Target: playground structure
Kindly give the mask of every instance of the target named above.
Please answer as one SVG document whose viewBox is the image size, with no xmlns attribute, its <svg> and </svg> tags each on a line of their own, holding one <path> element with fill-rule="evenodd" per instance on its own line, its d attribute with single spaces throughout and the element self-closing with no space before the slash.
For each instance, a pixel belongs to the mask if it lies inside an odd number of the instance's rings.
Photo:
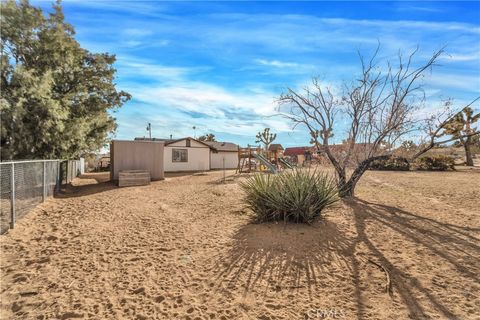
<svg viewBox="0 0 480 320">
<path fill-rule="evenodd" d="M 245 148 L 239 148 L 238 153 L 238 167 L 236 173 L 247 173 L 259 171 L 262 172 L 269 171 L 274 174 L 278 172 L 281 167 L 288 169 L 292 169 L 293 165 L 280 156 L 279 152 L 277 150 L 273 151 L 266 151 L 261 148 L 257 147 L 249 147 Z"/>
</svg>

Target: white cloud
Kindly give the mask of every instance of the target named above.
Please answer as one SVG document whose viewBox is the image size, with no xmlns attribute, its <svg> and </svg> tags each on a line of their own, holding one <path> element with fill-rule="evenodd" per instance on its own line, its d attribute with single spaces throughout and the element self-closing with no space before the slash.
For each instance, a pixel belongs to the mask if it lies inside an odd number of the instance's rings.
<svg viewBox="0 0 480 320">
<path fill-rule="evenodd" d="M 170 82 L 183 80 L 189 74 L 206 70 L 206 67 L 196 67 L 188 68 L 190 67 L 167 66 L 159 64 L 153 61 L 147 60 L 132 56 L 124 55 L 118 55 L 116 63 L 119 77 L 147 77 L 155 81 L 160 81 L 165 80 Z"/>
<path fill-rule="evenodd" d="M 297 68 L 303 65 L 297 63 L 291 62 L 284 62 L 277 60 L 276 60 L 256 59 L 255 62 L 261 65 L 276 67 L 281 68 Z"/>
<path fill-rule="evenodd" d="M 180 110 L 199 113 L 214 117 L 225 117 L 227 112 L 234 113 L 249 113 L 254 117 L 270 116 L 275 113 L 275 94 L 270 92 L 265 92 L 245 91 L 240 93 L 229 91 L 219 86 L 200 82 L 176 83 L 171 86 L 165 86 L 157 85 L 132 88 L 132 93 L 137 100 L 154 105 L 164 105 L 173 107 Z"/>
<path fill-rule="evenodd" d="M 425 82 L 429 87 L 433 88 L 437 87 L 451 89 L 451 88 L 456 89 L 464 90 L 470 92 L 478 94 L 480 91 L 480 76 L 478 75 L 459 74 L 453 73 L 433 72 L 432 74 L 425 77 Z"/>
<path fill-rule="evenodd" d="M 455 62 L 461 62 L 472 61 L 477 63 L 480 64 L 480 50 L 475 52 L 455 53 L 451 53 L 442 57 L 443 60 Z"/>
<path fill-rule="evenodd" d="M 413 20 L 385 20 L 371 19 L 367 20 L 357 19 L 331 18 L 325 18 L 320 20 L 331 25 L 348 26 L 355 26 L 370 27 L 386 29 L 418 29 L 448 31 L 463 31 L 461 32 L 480 34 L 480 27 L 471 24 L 452 22 L 436 22 Z"/>
</svg>

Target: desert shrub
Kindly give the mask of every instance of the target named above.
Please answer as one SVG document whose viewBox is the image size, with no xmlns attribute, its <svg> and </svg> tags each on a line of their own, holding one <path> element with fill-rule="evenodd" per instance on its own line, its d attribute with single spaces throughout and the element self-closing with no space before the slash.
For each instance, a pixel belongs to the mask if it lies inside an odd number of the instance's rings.
<svg viewBox="0 0 480 320">
<path fill-rule="evenodd" d="M 369 168 L 372 170 L 387 170 L 402 171 L 406 171 L 410 170 L 410 164 L 407 159 L 406 159 L 402 157 L 391 157 L 385 160 L 377 160 L 373 162 L 372 162 Z"/>
<path fill-rule="evenodd" d="M 424 156 L 416 160 L 416 166 L 418 170 L 426 170 L 443 171 L 451 169 L 454 170 L 454 158 L 450 156 L 440 155 L 433 155 L 429 156 Z"/>
<path fill-rule="evenodd" d="M 298 169 L 294 169 L 274 175 L 257 174 L 240 184 L 242 188 L 245 191 L 246 195 L 244 200 L 256 216 L 257 221 L 285 221 L 304 222 L 309 223 L 319 216 L 324 208 L 338 200 L 338 194 L 336 182 L 331 176 L 320 172 Z"/>
</svg>

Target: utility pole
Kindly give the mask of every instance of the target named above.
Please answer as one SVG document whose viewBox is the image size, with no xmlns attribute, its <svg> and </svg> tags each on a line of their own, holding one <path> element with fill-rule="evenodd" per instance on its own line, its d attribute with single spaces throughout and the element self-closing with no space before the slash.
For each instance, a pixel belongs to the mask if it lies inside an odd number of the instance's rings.
<svg viewBox="0 0 480 320">
<path fill-rule="evenodd" d="M 191 127 L 193 128 L 194 132 L 194 139 L 196 139 L 196 126 Z"/>
<path fill-rule="evenodd" d="M 151 140 L 152 137 L 151 132 L 151 123 L 148 123 L 147 127 L 146 128 L 146 129 L 149 133 L 149 139 Z"/>
</svg>

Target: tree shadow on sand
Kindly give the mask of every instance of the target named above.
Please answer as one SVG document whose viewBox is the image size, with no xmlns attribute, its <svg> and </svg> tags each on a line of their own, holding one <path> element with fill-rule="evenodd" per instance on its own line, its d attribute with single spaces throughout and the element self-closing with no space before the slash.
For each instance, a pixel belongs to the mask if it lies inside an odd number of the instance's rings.
<svg viewBox="0 0 480 320">
<path fill-rule="evenodd" d="M 320 284 L 323 273 L 333 269 L 343 269 L 347 267 L 346 252 L 342 252 L 348 248 L 347 241 L 339 231 L 334 223 L 327 221 L 320 221 L 312 225 L 274 223 L 256 224 L 248 224 L 239 229 L 233 237 L 233 245 L 228 252 L 227 256 L 221 256 L 217 261 L 217 282 L 226 288 L 240 287 L 245 295 L 254 289 L 261 294 L 283 290 L 306 289 L 310 297 L 316 286 Z"/>
<path fill-rule="evenodd" d="M 373 226 L 379 233 L 383 230 L 390 232 L 391 238 L 398 237 L 402 239 L 399 245 L 410 246 L 424 250 L 420 256 L 407 258 L 410 262 L 414 262 L 420 269 L 424 269 L 428 272 L 435 268 L 434 262 L 429 261 L 432 256 L 440 260 L 442 265 L 448 264 L 456 270 L 456 276 L 462 278 L 469 283 L 474 285 L 479 283 L 478 277 L 480 273 L 478 262 L 480 248 L 477 244 L 479 240 L 466 233 L 474 229 L 439 222 L 433 219 L 427 218 L 390 206 L 372 203 L 358 199 L 344 201 L 352 210 L 357 235 L 355 241 L 352 245 L 351 252 L 355 252 L 357 247 L 364 245 L 370 258 L 386 268 L 392 281 L 394 291 L 408 310 L 410 319 L 427 319 L 431 317 L 425 311 L 426 304 L 430 305 L 441 318 L 454 319 L 458 318 L 450 308 L 434 294 L 430 284 L 427 286 L 396 264 L 402 258 L 394 259 L 395 253 L 381 248 L 374 232 L 368 232 L 368 227 Z M 361 291 L 357 286 L 356 298 L 357 304 L 357 318 L 361 319 L 365 311 Z M 353 276 L 359 283 L 361 281 L 358 268 L 358 259 L 352 254 Z M 398 250 L 404 250 L 400 246 Z"/>
<path fill-rule="evenodd" d="M 459 319 L 457 304 L 475 299 L 474 292 L 479 283 L 480 266 L 478 262 L 480 257 L 479 239 L 471 234 L 479 228 L 464 227 L 439 221 L 390 206 L 367 202 L 360 199 L 344 200 L 344 207 L 347 211 L 349 230 L 344 223 L 340 228 L 328 219 L 317 222 L 313 226 L 289 224 L 248 224 L 239 229 L 233 237 L 233 244 L 228 253 L 218 257 L 216 268 L 218 290 L 240 290 L 245 295 L 252 292 L 259 296 L 286 289 L 303 288 L 301 294 L 308 292 L 308 300 L 319 296 L 316 290 L 343 289 L 339 294 L 349 295 L 347 300 L 353 303 L 352 311 L 357 319 L 380 316 L 373 310 L 380 308 L 390 308 L 394 312 L 404 310 L 411 319 L 428 319 L 432 317 Z M 391 299 L 383 287 L 367 286 L 373 281 L 371 273 L 376 273 L 377 279 L 385 279 L 383 271 L 368 260 L 383 266 L 389 275 L 392 285 Z M 467 288 L 462 291 L 433 281 L 444 277 L 438 266 L 448 268 L 450 279 L 462 281 Z M 415 277 L 403 262 L 413 264 L 421 276 Z M 460 307 L 468 314 L 475 314 L 474 306 Z M 423 272 L 434 276 L 431 281 L 423 277 Z M 375 305 L 384 302 L 390 306 Z M 394 241 L 388 245 L 382 245 L 389 241 Z M 379 295 L 382 300 L 375 300 Z M 456 297 L 463 300 L 455 301 Z"/>
</svg>

